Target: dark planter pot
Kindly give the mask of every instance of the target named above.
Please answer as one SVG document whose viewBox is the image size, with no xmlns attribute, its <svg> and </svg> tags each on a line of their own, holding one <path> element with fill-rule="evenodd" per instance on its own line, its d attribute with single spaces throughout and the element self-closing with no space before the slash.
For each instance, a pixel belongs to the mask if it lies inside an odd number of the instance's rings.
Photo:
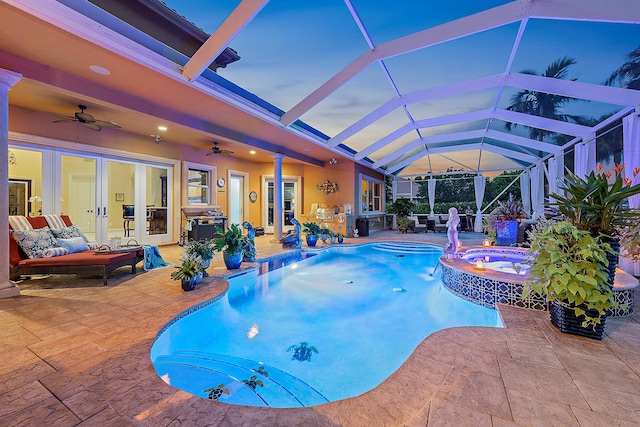
<svg viewBox="0 0 640 427">
<path fill-rule="evenodd" d="M 317 235 L 313 235 L 307 234 L 306 237 L 306 241 L 307 245 L 311 247 L 316 246 L 317 240 L 318 240 L 318 236 Z"/>
<path fill-rule="evenodd" d="M 517 242 L 518 221 L 514 220 L 503 220 L 496 222 L 496 238 L 498 246 L 515 246 Z"/>
<path fill-rule="evenodd" d="M 549 309 L 551 321 L 562 332 L 600 340 L 603 338 L 606 316 L 602 316 L 600 325 L 584 327 L 583 328 L 582 323 L 585 319 L 585 315 L 576 316 L 574 311 L 570 308 L 564 306 L 552 300 L 549 304 Z M 597 317 L 597 311 L 593 310 L 587 310 L 588 314 L 593 317 Z"/>
<path fill-rule="evenodd" d="M 243 258 L 243 253 L 241 252 L 237 254 L 229 254 L 225 252 L 224 251 L 223 256 L 224 262 L 227 269 L 230 270 L 237 269 L 241 266 Z"/>
<path fill-rule="evenodd" d="M 181 284 L 183 291 L 191 291 L 195 289 L 196 287 L 196 282 L 195 277 L 190 280 L 184 281 L 186 280 L 181 281 Z"/>
<path fill-rule="evenodd" d="M 344 239 L 342 236 L 339 236 L 337 239 L 338 243 L 341 243 L 339 244 L 343 243 Z"/>
<path fill-rule="evenodd" d="M 610 286 L 613 286 L 615 278 L 615 272 L 618 265 L 619 260 L 620 246 L 620 242 L 618 238 L 608 238 L 602 237 L 601 241 L 609 244 L 613 250 L 615 254 L 611 254 L 607 252 L 608 268 L 609 279 L 608 280 Z"/>
</svg>

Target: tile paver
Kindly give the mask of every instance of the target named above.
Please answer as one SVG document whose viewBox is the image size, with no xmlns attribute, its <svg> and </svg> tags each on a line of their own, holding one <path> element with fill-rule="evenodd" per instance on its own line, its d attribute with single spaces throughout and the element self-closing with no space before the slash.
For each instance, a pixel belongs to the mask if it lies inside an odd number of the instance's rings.
<svg viewBox="0 0 640 427">
<path fill-rule="evenodd" d="M 156 331 L 182 311 L 225 290 L 227 283 L 215 275 L 226 273 L 218 256 L 206 280 L 195 291 L 185 294 L 169 276 L 172 268 L 114 276 L 104 288 L 101 279 L 65 276 L 23 281 L 21 296 L 0 301 L 0 350 L 4 361 L 0 370 L 0 425 L 121 426 L 141 425 L 158 426 L 242 426 L 405 426 L 452 426 L 469 425 L 503 427 L 517 425 L 636 425 L 640 415 L 640 315 L 608 320 L 606 337 L 601 341 L 561 334 L 549 325 L 548 314 L 500 305 L 499 309 L 507 329 L 483 328 L 454 328 L 438 332 L 425 339 L 399 370 L 373 390 L 353 398 L 309 408 L 291 409 L 253 408 L 204 400 L 168 386 L 156 375 L 148 356 Z M 347 239 L 353 243 L 378 240 L 410 240 L 445 245 L 446 234 L 403 234 L 387 231 L 372 233 L 371 238 Z M 281 247 L 270 243 L 271 236 L 257 238 L 259 257 L 280 253 Z M 176 263 L 181 248 L 169 245 L 160 249 L 166 260 Z M 619 382 L 620 390 L 609 382 L 605 392 L 596 385 L 606 379 Z M 460 237 L 466 243 L 474 243 L 470 235 Z"/>
</svg>

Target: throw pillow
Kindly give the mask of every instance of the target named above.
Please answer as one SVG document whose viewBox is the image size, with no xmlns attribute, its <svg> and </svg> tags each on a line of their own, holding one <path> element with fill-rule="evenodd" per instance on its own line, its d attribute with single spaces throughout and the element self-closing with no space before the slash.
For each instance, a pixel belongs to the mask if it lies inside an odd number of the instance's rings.
<svg viewBox="0 0 640 427">
<path fill-rule="evenodd" d="M 46 249 L 60 246 L 56 241 L 56 240 L 48 227 L 44 227 L 39 229 L 25 230 L 12 230 L 11 233 L 13 237 L 21 248 L 29 258 L 37 258 L 37 252 L 42 251 Z"/>
<path fill-rule="evenodd" d="M 89 247 L 82 237 L 73 237 L 68 239 L 60 238 L 62 239 L 57 239 L 60 246 L 67 249 L 69 254 L 89 250 Z"/>
<path fill-rule="evenodd" d="M 55 229 L 51 229 L 52 232 L 55 238 L 59 239 L 60 238 L 64 239 L 68 239 L 76 237 L 82 237 L 85 242 L 89 242 L 87 238 L 77 226 L 73 225 L 72 226 Z"/>
</svg>

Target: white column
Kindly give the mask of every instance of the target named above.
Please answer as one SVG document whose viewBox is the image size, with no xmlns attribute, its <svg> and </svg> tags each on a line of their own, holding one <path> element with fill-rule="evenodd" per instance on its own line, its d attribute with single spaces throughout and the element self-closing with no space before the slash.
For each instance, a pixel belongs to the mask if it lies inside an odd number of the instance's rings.
<svg viewBox="0 0 640 427">
<path fill-rule="evenodd" d="M 283 188 L 282 175 L 282 160 L 285 156 L 279 153 L 272 156 L 274 159 L 274 207 L 273 211 L 274 231 L 274 235 L 273 240 L 278 242 L 282 239 L 283 221 L 283 213 L 282 209 L 283 201 L 282 186 Z"/>
<path fill-rule="evenodd" d="M 8 201 L 8 112 L 9 108 L 8 101 L 8 92 L 23 76 L 19 74 L 5 69 L 0 69 L 0 177 L 0 267 L 0 298 L 6 298 L 20 295 L 20 289 L 10 280 L 9 265 L 9 233 L 8 214 L 9 210 Z"/>
</svg>

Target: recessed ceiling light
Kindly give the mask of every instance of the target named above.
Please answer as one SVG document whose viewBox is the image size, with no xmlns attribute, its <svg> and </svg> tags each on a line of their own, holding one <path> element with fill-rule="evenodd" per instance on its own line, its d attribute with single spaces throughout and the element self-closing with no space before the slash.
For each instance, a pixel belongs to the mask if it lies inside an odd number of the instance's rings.
<svg viewBox="0 0 640 427">
<path fill-rule="evenodd" d="M 161 126 L 163 125 L 157 127 L 159 128 L 156 128 L 160 131 L 166 131 L 167 129 L 167 127 L 165 126 Z"/>
<path fill-rule="evenodd" d="M 312 150 L 309 148 L 304 148 L 303 151 L 305 152 L 309 152 Z"/>
<path fill-rule="evenodd" d="M 105 75 L 110 75 L 110 70 L 107 69 L 103 67 L 96 65 L 91 65 L 90 67 L 89 65 L 90 70 L 98 74 Z"/>
<path fill-rule="evenodd" d="M 256 153 L 256 151 L 254 150 L 250 150 L 250 152 L 248 152 L 252 155 L 255 155 Z"/>
</svg>

